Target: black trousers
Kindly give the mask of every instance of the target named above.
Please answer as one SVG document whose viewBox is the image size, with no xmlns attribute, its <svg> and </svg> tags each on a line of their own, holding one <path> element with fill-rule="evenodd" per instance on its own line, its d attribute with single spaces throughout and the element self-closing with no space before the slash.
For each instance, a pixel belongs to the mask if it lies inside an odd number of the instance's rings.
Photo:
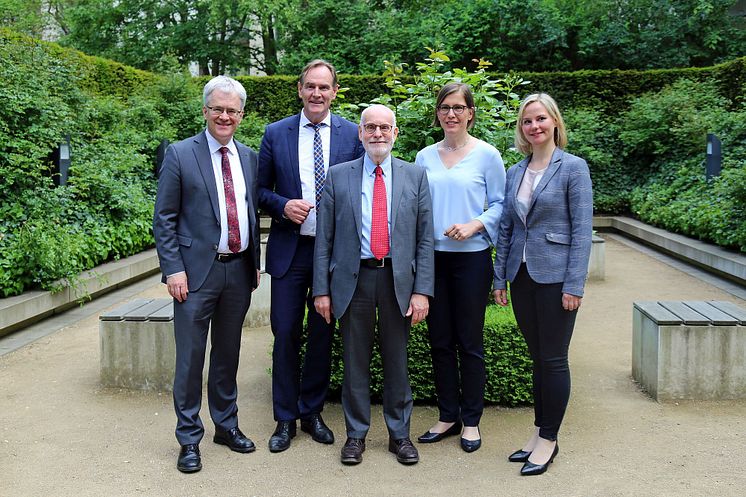
<svg viewBox="0 0 746 497">
<path fill-rule="evenodd" d="M 461 419 L 466 426 L 477 426 L 481 418 L 484 402 L 485 374 L 483 326 L 493 272 L 489 249 L 477 252 L 435 252 L 435 282 L 434 297 L 427 320 L 430 340 L 440 421 L 453 422 Z"/>
<path fill-rule="evenodd" d="M 550 440 L 556 440 L 569 400 L 571 385 L 568 353 L 577 311 L 566 311 L 562 306 L 562 283 L 550 284 L 541 284 L 532 280 L 524 264 L 522 264 L 516 277 L 511 286 L 512 305 L 517 322 L 526 341 L 533 363 L 533 387 L 535 418 L 535 426 L 539 427 L 541 437 Z"/>
</svg>

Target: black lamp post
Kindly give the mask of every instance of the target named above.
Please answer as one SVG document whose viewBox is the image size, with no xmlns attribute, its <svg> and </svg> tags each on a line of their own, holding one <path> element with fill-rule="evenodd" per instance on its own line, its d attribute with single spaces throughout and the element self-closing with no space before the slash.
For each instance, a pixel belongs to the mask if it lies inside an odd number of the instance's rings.
<svg viewBox="0 0 746 497">
<path fill-rule="evenodd" d="M 706 164 L 706 177 L 709 181 L 712 177 L 719 176 L 721 169 L 722 156 L 721 151 L 721 142 L 715 134 L 709 133 L 707 135 Z"/>
<path fill-rule="evenodd" d="M 53 178 L 55 185 L 60 186 L 65 186 L 67 183 L 71 161 L 70 135 L 68 134 L 54 151 L 53 156 L 54 171 Z"/>
<path fill-rule="evenodd" d="M 156 157 L 155 172 L 156 178 L 159 178 L 162 165 L 165 155 L 166 150 L 170 144 L 169 140 L 165 139 L 161 141 L 161 142 L 157 148 L 156 153 Z"/>
</svg>

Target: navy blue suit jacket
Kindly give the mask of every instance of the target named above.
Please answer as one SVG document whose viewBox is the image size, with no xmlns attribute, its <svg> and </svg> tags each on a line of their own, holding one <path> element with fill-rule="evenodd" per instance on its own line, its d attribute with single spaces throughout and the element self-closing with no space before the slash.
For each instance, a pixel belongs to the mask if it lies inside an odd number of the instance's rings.
<svg viewBox="0 0 746 497">
<path fill-rule="evenodd" d="M 283 277 L 289 268 L 296 251 L 301 226 L 283 217 L 284 207 L 288 200 L 302 198 L 298 152 L 300 113 L 267 125 L 262 141 L 259 156 L 258 191 L 259 207 L 272 218 L 266 257 L 266 272 L 275 277 Z M 331 118 L 330 153 L 329 166 L 362 157 L 364 149 L 358 137 L 358 129 L 357 125 L 332 113 Z"/>
</svg>

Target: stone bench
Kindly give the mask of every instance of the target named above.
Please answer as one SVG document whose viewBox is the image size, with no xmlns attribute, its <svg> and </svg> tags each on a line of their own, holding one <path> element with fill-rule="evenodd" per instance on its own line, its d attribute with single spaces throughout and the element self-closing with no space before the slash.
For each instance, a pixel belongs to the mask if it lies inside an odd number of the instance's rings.
<svg viewBox="0 0 746 497">
<path fill-rule="evenodd" d="M 633 303 L 633 337 L 632 376 L 656 401 L 683 399 L 714 400 L 746 398 L 746 311 L 733 303 L 721 301 L 646 301 Z"/>
<path fill-rule="evenodd" d="M 101 382 L 105 386 L 149 390 L 171 391 L 173 387 L 173 379 L 175 363 L 175 347 L 173 323 L 173 301 L 169 298 L 152 300 L 137 299 L 127 303 L 115 310 L 99 315 L 100 361 Z"/>
</svg>

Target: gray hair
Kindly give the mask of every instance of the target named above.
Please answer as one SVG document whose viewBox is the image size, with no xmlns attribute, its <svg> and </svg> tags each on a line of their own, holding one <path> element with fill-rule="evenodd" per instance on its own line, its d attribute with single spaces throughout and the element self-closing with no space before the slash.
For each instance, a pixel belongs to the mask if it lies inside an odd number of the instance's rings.
<svg viewBox="0 0 746 497">
<path fill-rule="evenodd" d="M 364 109 L 361 114 L 360 119 L 360 126 L 363 126 L 365 123 L 365 118 L 366 114 L 369 110 L 377 108 L 381 108 L 387 110 L 391 114 L 392 118 L 392 126 L 396 128 L 396 116 L 393 110 L 386 106 L 381 104 L 372 104 Z"/>
<path fill-rule="evenodd" d="M 241 83 L 234 79 L 226 76 L 221 75 L 213 78 L 205 85 L 203 92 L 203 105 L 207 106 L 209 98 L 213 92 L 217 90 L 228 93 L 233 93 L 238 95 L 241 102 L 241 108 L 238 110 L 243 110 L 246 101 L 247 95 L 246 91 Z"/>
</svg>

